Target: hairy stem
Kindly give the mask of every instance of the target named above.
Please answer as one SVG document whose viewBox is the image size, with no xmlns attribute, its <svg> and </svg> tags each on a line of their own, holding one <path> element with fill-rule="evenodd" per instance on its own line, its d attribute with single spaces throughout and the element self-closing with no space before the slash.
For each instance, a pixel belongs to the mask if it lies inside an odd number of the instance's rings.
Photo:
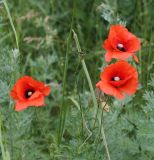
<svg viewBox="0 0 154 160">
<path fill-rule="evenodd" d="M 94 90 L 90 76 L 88 70 L 84 59 L 82 58 L 81 60 L 82 66 L 86 76 L 88 83 L 92 96 L 94 107 L 98 108 L 97 107 L 97 102 Z M 77 35 L 74 30 L 72 30 L 74 38 L 78 52 L 81 53 L 82 52 L 81 49 L 78 39 Z"/>
<path fill-rule="evenodd" d="M 97 101 L 94 90 L 92 83 L 87 67 L 84 59 L 82 58 L 81 60 L 82 66 L 86 76 L 88 83 L 92 96 L 93 103 L 95 108 L 99 107 L 98 106 Z M 105 148 L 107 154 L 108 160 L 110 160 L 110 156 L 107 143 L 104 130 L 103 123 L 101 123 L 101 132 Z M 74 39 L 75 41 L 78 52 L 80 53 L 82 52 L 78 39 L 77 35 L 74 30 L 72 30 Z M 97 116 L 97 113 L 96 114 Z"/>
<path fill-rule="evenodd" d="M 4 6 L 8 15 L 9 20 L 13 31 L 15 36 L 16 44 L 18 50 L 19 50 L 19 46 L 17 33 L 12 19 L 9 8 L 7 4 L 6 0 L 3 0 Z"/>
</svg>

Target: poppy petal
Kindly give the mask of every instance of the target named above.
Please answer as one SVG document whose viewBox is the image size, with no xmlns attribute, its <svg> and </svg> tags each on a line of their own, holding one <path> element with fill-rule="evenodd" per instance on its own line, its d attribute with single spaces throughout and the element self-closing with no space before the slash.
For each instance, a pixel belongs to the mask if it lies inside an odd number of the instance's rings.
<svg viewBox="0 0 154 160">
<path fill-rule="evenodd" d="M 105 93 L 109 95 L 114 96 L 118 99 L 124 99 L 124 95 L 122 95 L 120 90 L 116 89 L 116 88 L 109 84 L 104 82 L 103 84 L 101 81 L 97 83 L 96 86 L 98 88 Z"/>
<path fill-rule="evenodd" d="M 133 55 L 133 60 L 134 58 L 135 62 L 139 63 L 138 57 L 135 55 Z"/>
<path fill-rule="evenodd" d="M 112 52 L 108 52 L 105 54 L 105 58 L 106 62 L 110 62 L 112 58 Z"/>
<path fill-rule="evenodd" d="M 125 53 L 119 52 L 114 52 L 114 54 L 112 54 L 112 58 L 116 58 L 119 59 L 124 60 L 128 58 L 132 55 L 132 53 L 126 52 Z"/>
<path fill-rule="evenodd" d="M 30 106 L 36 106 L 36 107 L 40 106 L 44 106 L 45 105 L 44 102 L 44 96 L 41 96 L 37 98 L 32 100 L 26 101 L 17 101 L 15 106 L 15 110 L 17 111 L 21 111 L 21 110 L 25 109 Z"/>
<path fill-rule="evenodd" d="M 137 71 L 135 74 L 134 72 L 134 77 L 129 80 L 125 85 L 121 86 L 120 90 L 123 92 L 124 92 L 129 95 L 131 95 L 135 93 L 137 89 L 138 85 L 138 76 Z"/>
<path fill-rule="evenodd" d="M 51 91 L 50 86 L 46 86 L 43 91 L 44 95 L 47 96 L 49 95 L 50 91 Z"/>
<path fill-rule="evenodd" d="M 140 42 L 136 36 L 132 36 L 134 37 L 132 38 L 126 42 L 125 46 L 128 53 L 129 52 L 133 52 L 131 53 L 138 51 L 139 50 L 141 46 L 140 47 Z"/>
</svg>

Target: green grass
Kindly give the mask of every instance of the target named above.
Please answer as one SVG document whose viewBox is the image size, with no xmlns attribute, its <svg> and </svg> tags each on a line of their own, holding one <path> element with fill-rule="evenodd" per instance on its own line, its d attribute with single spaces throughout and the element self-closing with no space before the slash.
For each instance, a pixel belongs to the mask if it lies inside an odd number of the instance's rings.
<svg viewBox="0 0 154 160">
<path fill-rule="evenodd" d="M 21 0 L 1 0 L 0 7 L 0 91 L 0 144 L 1 150 L 0 155 L 0 159 L 5 160 L 105 160 L 109 160 L 109 154 L 111 160 L 154 160 L 154 140 L 153 136 L 154 130 L 154 99 L 154 71 L 154 20 L 154 11 L 153 13 L 154 4 L 153 0 L 72 0 L 29 0 L 25 1 Z M 132 62 L 137 68 L 139 73 L 140 86 L 137 93 L 123 101 L 118 101 L 113 98 L 108 98 L 108 104 L 110 107 L 110 112 L 102 112 L 102 103 L 97 105 L 93 89 L 95 90 L 95 85 L 99 80 L 99 75 L 103 67 L 108 64 L 104 60 L 104 56 L 105 52 L 102 48 L 102 43 L 107 37 L 110 24 L 120 23 L 126 24 L 127 28 L 141 39 L 142 43 L 142 48 L 137 54 L 140 62 L 139 65 Z M 51 85 L 52 90 L 50 96 L 46 98 L 46 106 L 38 108 L 31 107 L 19 113 L 14 111 L 14 103 L 10 97 L 10 90 L 17 79 L 23 75 L 29 75 L 39 80 Z M 72 29 L 77 35 L 78 40 L 74 39 Z M 104 131 L 107 143 L 104 147 Z M 108 155 L 107 150 L 110 150 Z"/>
</svg>

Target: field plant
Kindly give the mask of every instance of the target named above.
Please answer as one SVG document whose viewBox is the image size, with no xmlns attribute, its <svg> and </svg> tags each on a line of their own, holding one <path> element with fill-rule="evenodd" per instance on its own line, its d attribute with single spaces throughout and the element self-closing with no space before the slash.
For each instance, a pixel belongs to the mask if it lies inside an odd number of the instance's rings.
<svg viewBox="0 0 154 160">
<path fill-rule="evenodd" d="M 154 19 L 154 0 L 0 0 L 0 160 L 154 160 Z M 95 85 L 100 81 L 100 74 L 107 66 L 117 63 L 116 58 L 109 62 L 105 60 L 106 50 L 101 46 L 109 36 L 110 27 L 117 24 L 124 26 L 139 39 L 141 46 L 135 54 L 138 58 L 138 64 L 131 55 L 126 60 L 129 64 L 137 69 L 139 85 L 135 93 L 120 100 L 115 96 L 107 94 Z M 17 101 L 13 98 L 11 93 L 14 87 L 13 95 L 21 89 L 15 85 L 19 79 L 26 75 L 32 77 L 36 80 L 45 84 L 42 88 L 45 100 L 45 106 L 41 107 L 31 106 L 19 111 L 17 108 Z M 26 96 L 30 97 L 34 90 L 28 90 Z M 29 83 L 34 83 L 32 79 L 28 79 Z M 40 84 L 35 84 L 35 88 L 40 87 Z M 114 77 L 117 82 L 119 77 Z M 19 108 L 24 106 L 20 103 Z M 50 95 L 49 88 L 44 87 L 51 87 Z M 119 69 L 123 72 L 124 68 Z M 129 72 L 126 69 L 124 73 Z M 25 85 L 20 85 L 21 88 Z"/>
</svg>

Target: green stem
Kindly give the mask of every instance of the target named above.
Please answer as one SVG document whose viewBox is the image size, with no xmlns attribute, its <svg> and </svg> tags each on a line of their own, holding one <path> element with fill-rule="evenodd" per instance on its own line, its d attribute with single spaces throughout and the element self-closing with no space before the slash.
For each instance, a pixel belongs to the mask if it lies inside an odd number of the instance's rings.
<svg viewBox="0 0 154 160">
<path fill-rule="evenodd" d="M 103 141 L 105 148 L 107 154 L 108 160 L 111 160 L 110 157 L 108 146 L 106 139 L 105 133 L 104 130 L 103 123 L 102 125 L 101 128 L 102 126 L 101 130 Z"/>
<path fill-rule="evenodd" d="M 2 124 L 1 113 L 0 115 L 0 146 L 2 154 L 2 159 L 5 160 L 10 160 L 10 157 L 8 151 L 5 150 L 2 140 L 2 129 L 1 131 Z"/>
<path fill-rule="evenodd" d="M 62 137 L 65 124 L 66 111 L 65 102 L 65 97 L 66 83 L 66 79 L 68 64 L 68 47 L 70 40 L 70 34 L 67 41 L 67 49 L 65 57 L 65 64 L 64 68 L 63 83 L 63 89 L 62 94 L 63 94 L 61 103 L 60 118 L 59 134 L 58 137 L 58 146 L 61 142 L 61 139 Z"/>
<path fill-rule="evenodd" d="M 2 155 L 3 160 L 5 160 L 5 153 L 3 144 L 2 139 L 1 126 L 2 121 L 1 123 L 1 116 L 0 118 L 0 144 Z"/>
<path fill-rule="evenodd" d="M 97 108 L 98 106 L 97 101 L 94 90 L 92 83 L 87 67 L 83 58 L 81 60 L 82 66 L 86 76 L 88 83 L 92 96 L 94 107 Z M 101 128 L 102 126 L 101 131 L 103 140 L 107 155 L 108 159 L 109 160 L 110 160 L 110 156 L 107 143 L 104 130 L 103 124 L 102 122 Z M 72 30 L 74 38 L 78 52 L 80 53 L 82 52 L 78 39 L 77 35 L 74 30 Z M 97 116 L 97 113 L 96 114 Z"/>
<path fill-rule="evenodd" d="M 88 71 L 84 58 L 83 60 L 83 56 L 81 60 L 81 61 L 83 69 L 85 73 L 88 83 L 92 97 L 93 102 L 94 106 L 94 110 L 95 108 L 96 110 L 94 121 L 94 125 L 92 126 L 95 126 L 96 121 L 97 117 L 97 113 L 98 107 L 97 101 L 94 90 L 90 76 Z M 78 39 L 77 35 L 74 30 L 72 30 L 74 38 L 78 52 L 81 53 L 82 52 Z"/>
<path fill-rule="evenodd" d="M 60 122 L 58 136 L 58 145 L 60 145 L 63 134 L 64 129 L 65 125 L 65 121 L 67 112 L 67 107 L 65 105 L 65 101 L 66 85 L 67 70 L 68 66 L 68 56 L 70 47 L 71 35 L 71 31 L 73 26 L 74 12 L 74 6 L 73 8 L 73 13 L 72 17 L 71 26 L 69 34 L 67 41 L 67 45 L 65 59 L 64 71 L 63 80 L 63 84 L 62 95 L 63 93 L 62 98 L 61 104 L 60 117 Z"/>
<path fill-rule="evenodd" d="M 88 83 L 92 96 L 94 107 L 97 108 L 97 102 L 94 90 L 90 76 L 86 65 L 85 62 L 86 61 L 82 58 L 81 60 L 82 66 L 86 76 Z M 78 39 L 77 35 L 74 30 L 72 30 L 74 38 L 78 52 L 81 53 L 82 52 L 81 49 Z"/>
<path fill-rule="evenodd" d="M 100 126 L 101 124 L 101 132 L 103 140 L 103 141 L 105 148 L 107 154 L 108 160 L 111 160 L 110 157 L 108 146 L 106 139 L 104 128 L 103 121 L 103 111 L 106 105 L 107 105 L 108 99 L 103 107 L 102 112 Z"/>
<path fill-rule="evenodd" d="M 4 6 L 8 15 L 9 20 L 13 31 L 15 36 L 17 49 L 19 50 L 19 46 L 17 33 L 15 28 L 14 25 L 10 12 L 9 8 L 7 4 L 6 0 L 3 0 Z"/>
</svg>

